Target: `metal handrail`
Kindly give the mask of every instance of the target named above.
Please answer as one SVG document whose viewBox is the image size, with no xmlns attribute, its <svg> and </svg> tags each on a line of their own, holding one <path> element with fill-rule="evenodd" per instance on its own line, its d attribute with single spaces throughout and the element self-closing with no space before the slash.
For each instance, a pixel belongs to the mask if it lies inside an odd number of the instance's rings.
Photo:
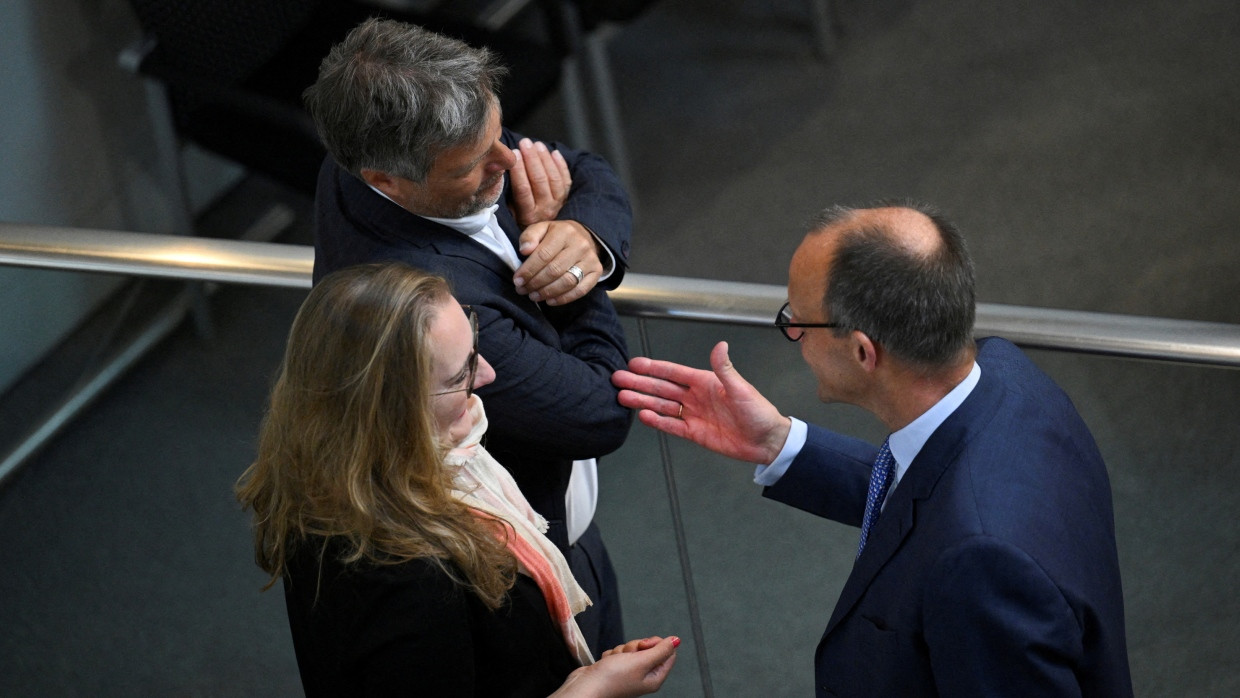
<svg viewBox="0 0 1240 698">
<path fill-rule="evenodd" d="M 314 251 L 310 246 L 5 223 L 0 223 L 0 264 L 192 280 L 304 288 L 310 285 Z M 1000 335 L 1024 347 L 1240 368 L 1240 325 L 1092 312 L 978 303 L 976 335 Z M 746 325 L 769 325 L 787 292 L 783 286 L 628 273 L 623 286 L 610 294 L 620 314 L 650 318 L 664 318 Z"/>
</svg>

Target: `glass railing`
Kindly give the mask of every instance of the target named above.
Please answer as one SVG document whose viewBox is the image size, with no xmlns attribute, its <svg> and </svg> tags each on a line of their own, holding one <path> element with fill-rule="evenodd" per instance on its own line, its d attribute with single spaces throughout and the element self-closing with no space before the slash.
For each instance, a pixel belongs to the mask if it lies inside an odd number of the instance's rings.
<svg viewBox="0 0 1240 698">
<path fill-rule="evenodd" d="M 1125 601 L 1130 660 L 1137 695 L 1233 695 L 1234 673 L 1222 667 L 1234 661 L 1235 579 L 1240 578 L 1240 431 L 1235 422 L 1240 395 L 1240 371 L 1192 364 L 1129 360 L 1090 354 L 1033 349 L 1026 353 L 1067 391 L 1095 436 L 1110 473 Z M 859 530 L 818 518 L 762 498 L 749 467 L 673 437 L 667 445 L 685 539 L 677 543 L 656 433 L 638 424 L 620 452 L 602 460 L 598 521 L 618 567 L 629 635 L 676 632 L 688 635 L 692 615 L 679 578 L 678 545 L 687 548 L 714 696 L 813 696 L 813 654 L 853 563 Z M 814 379 L 795 346 L 772 329 L 647 319 L 650 350 L 657 357 L 705 368 L 713 343 L 727 339 L 734 366 L 783 412 L 878 444 L 886 429 L 867 413 L 852 407 L 819 403 Z M 674 696 L 706 696 L 695 673 L 699 655 L 685 651 L 665 693 Z M 637 337 L 636 320 L 627 318 L 629 337 Z"/>
<path fill-rule="evenodd" d="M 1110 468 L 1128 611 L 1130 661 L 1140 694 L 1173 694 L 1181 686 L 1165 667 L 1214 632 L 1218 608 L 1233 608 L 1227 581 L 1240 575 L 1232 518 L 1240 503 L 1240 439 L 1230 417 L 1240 393 L 1240 372 L 1217 368 L 1240 366 L 1240 325 L 983 304 L 979 306 L 978 335 L 1002 335 L 1029 349 L 1036 362 L 1066 388 L 1093 430 Z M 679 633 L 687 643 L 664 693 L 668 695 L 802 696 L 812 691 L 814 649 L 853 562 L 857 531 L 762 499 L 751 480 L 752 468 L 636 425 L 624 448 L 602 460 L 599 521 L 620 574 L 628 636 Z M 630 274 L 612 297 L 623 316 L 632 351 L 703 367 L 715 341 L 728 339 L 736 368 L 785 412 L 877 443 L 884 427 L 859 409 L 819 403 L 797 349 L 769 327 L 786 291 L 778 286 Z M 306 246 L 0 224 L 0 264 L 201 281 L 309 288 L 312 250 Z M 101 391 L 186 315 L 191 299 L 179 296 L 86 389 Z M 92 395 L 75 395 L 0 466 L 0 480 L 72 418 Z"/>
</svg>

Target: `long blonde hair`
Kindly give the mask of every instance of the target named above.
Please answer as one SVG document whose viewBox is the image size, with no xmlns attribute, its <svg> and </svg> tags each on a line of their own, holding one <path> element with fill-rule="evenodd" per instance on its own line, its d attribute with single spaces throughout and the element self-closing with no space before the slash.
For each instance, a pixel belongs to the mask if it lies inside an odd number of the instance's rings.
<svg viewBox="0 0 1240 698">
<path fill-rule="evenodd" d="M 451 476 L 442 461 L 449 444 L 440 444 L 430 406 L 431 349 L 427 335 L 439 307 L 451 296 L 446 281 L 397 263 L 353 267 L 330 274 L 314 287 L 294 319 L 282 365 L 260 433 L 257 458 L 237 482 L 237 498 L 253 512 L 257 565 L 272 575 L 268 588 L 283 575 L 293 550 L 319 536 L 322 555 L 330 536 L 347 541 L 341 562 L 391 564 L 427 557 L 495 609 L 515 580 L 516 561 L 497 536 L 498 522 L 481 520 L 451 496 Z"/>
</svg>

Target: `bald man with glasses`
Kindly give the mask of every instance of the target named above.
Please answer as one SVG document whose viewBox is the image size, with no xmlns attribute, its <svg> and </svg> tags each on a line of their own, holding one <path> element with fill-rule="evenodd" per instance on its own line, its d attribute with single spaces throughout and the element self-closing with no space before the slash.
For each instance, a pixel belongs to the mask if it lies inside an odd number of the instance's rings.
<svg viewBox="0 0 1240 698">
<path fill-rule="evenodd" d="M 974 274 L 964 241 L 957 228 L 928 206 L 902 202 L 861 209 L 831 207 L 817 217 L 790 263 L 788 300 L 774 322 L 798 347 L 816 379 L 820 400 L 858 405 L 878 417 L 891 432 L 881 448 L 783 415 L 736 372 L 723 341 L 711 352 L 709 372 L 638 356 L 613 376 L 622 404 L 637 409 L 641 422 L 738 460 L 756 464 L 755 482 L 764 486 L 764 496 L 861 529 L 855 563 L 815 653 L 817 696 L 1132 696 L 1109 479 L 1094 439 L 1067 396 L 1018 349 L 1000 338 L 973 340 Z"/>
</svg>

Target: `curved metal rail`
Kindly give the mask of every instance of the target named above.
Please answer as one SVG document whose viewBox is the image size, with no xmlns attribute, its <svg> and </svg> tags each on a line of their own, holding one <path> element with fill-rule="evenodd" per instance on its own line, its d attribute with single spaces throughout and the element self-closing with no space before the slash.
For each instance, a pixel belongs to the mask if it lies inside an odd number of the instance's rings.
<svg viewBox="0 0 1240 698">
<path fill-rule="evenodd" d="M 0 264 L 206 281 L 309 288 L 314 252 L 309 246 L 0 223 Z M 1025 347 L 1240 368 L 1240 325 L 982 303 L 978 305 L 976 334 L 1002 336 Z M 786 292 L 782 286 L 638 274 L 627 274 L 624 286 L 610 294 L 621 315 L 748 325 L 769 325 Z"/>
</svg>

